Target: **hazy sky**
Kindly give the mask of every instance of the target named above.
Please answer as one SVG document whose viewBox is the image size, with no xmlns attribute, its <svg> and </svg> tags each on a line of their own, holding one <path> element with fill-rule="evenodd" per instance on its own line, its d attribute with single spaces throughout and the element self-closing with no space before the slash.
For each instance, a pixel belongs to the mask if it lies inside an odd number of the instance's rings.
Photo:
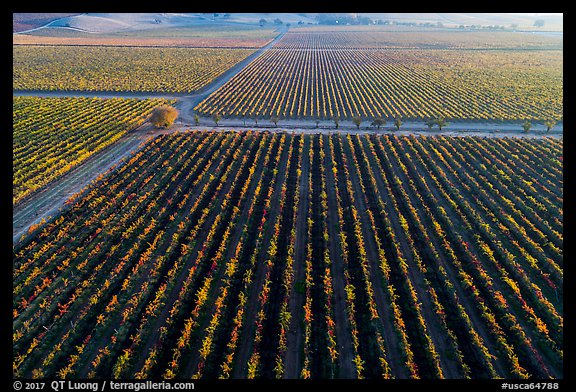
<svg viewBox="0 0 576 392">
<path fill-rule="evenodd" d="M 518 15 L 535 16 L 554 15 L 563 15 L 563 13 L 508 13 L 506 14 L 513 15 Z"/>
</svg>

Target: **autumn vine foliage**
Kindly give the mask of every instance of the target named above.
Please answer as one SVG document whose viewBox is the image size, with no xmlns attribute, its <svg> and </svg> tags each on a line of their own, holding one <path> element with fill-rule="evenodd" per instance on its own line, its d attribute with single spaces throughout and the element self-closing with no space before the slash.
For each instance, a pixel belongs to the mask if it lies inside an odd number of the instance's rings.
<svg viewBox="0 0 576 392">
<path fill-rule="evenodd" d="M 117 169 L 107 173 L 69 201 L 66 211 L 24 238 L 13 247 L 13 376 L 27 378 L 367 378 L 563 378 L 563 140 L 552 139 L 330 134 L 188 131 L 154 137 Z M 133 101 L 109 101 L 124 104 L 130 109 Z"/>
<path fill-rule="evenodd" d="M 94 98 L 61 98 L 13 97 L 13 202 L 17 203 L 26 196 L 79 165 L 91 156 L 117 141 L 124 135 L 146 121 L 154 107 L 169 102 L 164 99 L 149 99 L 145 100 L 112 98 L 108 99 Z"/>
<path fill-rule="evenodd" d="M 548 38 L 519 39 L 510 33 L 497 36 L 477 33 L 431 33 L 432 37 L 414 32 L 350 31 L 340 30 L 327 32 L 303 29 L 288 32 L 272 47 L 252 62 L 217 91 L 197 106 L 195 110 L 207 116 L 219 112 L 223 117 L 298 118 L 328 120 L 337 117 L 344 119 L 360 118 L 366 120 L 381 118 L 391 122 L 398 117 L 410 120 L 419 120 L 441 116 L 449 120 L 535 121 L 558 120 L 562 119 L 563 99 L 563 72 L 561 43 Z"/>
<path fill-rule="evenodd" d="M 140 92 L 188 93 L 200 89 L 252 53 L 256 49 L 220 48 L 145 47 L 80 45 L 14 45 L 13 50 L 13 90 L 35 90 Z"/>
</svg>

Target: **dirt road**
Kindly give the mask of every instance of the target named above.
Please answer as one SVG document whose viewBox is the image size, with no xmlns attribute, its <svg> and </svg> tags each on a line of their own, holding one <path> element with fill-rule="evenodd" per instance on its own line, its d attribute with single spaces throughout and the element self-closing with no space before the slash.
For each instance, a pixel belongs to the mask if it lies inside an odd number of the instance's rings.
<svg viewBox="0 0 576 392">
<path fill-rule="evenodd" d="M 523 133 L 522 123 L 510 122 L 471 121 L 469 120 L 455 121 L 443 127 L 441 131 L 436 127 L 431 130 L 421 121 L 405 121 L 398 132 L 394 127 L 388 126 L 377 129 L 368 122 L 362 123 L 359 129 L 349 120 L 341 120 L 337 129 L 332 121 L 320 121 L 317 126 L 315 119 L 287 119 L 279 121 L 277 126 L 267 120 L 259 120 L 257 125 L 253 119 L 223 119 L 216 125 L 212 119 L 200 118 L 199 125 L 195 125 L 194 121 L 187 121 L 181 117 L 175 125 L 187 129 L 208 129 L 265 130 L 273 132 L 278 131 L 292 131 L 306 133 L 332 133 L 337 132 L 365 134 L 375 134 L 418 135 L 471 136 L 504 137 L 519 136 L 531 138 L 554 137 L 561 137 L 563 133 L 563 123 L 559 122 L 548 134 L 544 125 L 535 123 L 529 133 Z"/>
<path fill-rule="evenodd" d="M 365 134 L 428 135 L 498 137 L 518 137 L 537 138 L 550 137 L 559 138 L 563 137 L 563 122 L 558 123 L 548 135 L 543 124 L 535 124 L 529 134 L 523 133 L 521 124 L 512 122 L 456 121 L 449 123 L 440 131 L 436 128 L 430 131 L 422 121 L 406 121 L 398 132 L 390 126 L 377 129 L 366 122 L 357 129 L 350 120 L 341 120 L 339 128 L 330 120 L 318 121 L 310 119 L 281 120 L 278 127 L 267 120 L 261 120 L 259 125 L 252 120 L 232 119 L 223 119 L 216 125 L 213 120 L 205 117 L 201 118 L 198 125 L 194 125 L 194 107 L 236 75 L 248 64 L 282 38 L 287 30 L 282 30 L 278 36 L 268 44 L 259 49 L 215 79 L 208 85 L 191 95 L 184 96 L 175 94 L 135 92 L 33 91 L 13 91 L 13 96 L 72 97 L 135 98 L 177 98 L 176 106 L 180 111 L 180 116 L 176 124 L 169 130 L 153 130 L 149 124 L 129 133 L 113 145 L 94 155 L 85 162 L 51 184 L 30 196 L 13 208 L 13 243 L 16 243 L 31 225 L 39 223 L 43 219 L 55 215 L 69 197 L 81 190 L 100 174 L 105 172 L 118 163 L 121 159 L 138 150 L 147 137 L 184 130 L 206 129 L 223 130 L 258 130 L 274 132 L 322 133 L 327 134 L 336 132 Z"/>
<path fill-rule="evenodd" d="M 182 96 L 171 94 L 107 92 L 57 91 L 13 91 L 13 96 L 70 97 L 136 98 L 176 98 L 178 101 L 176 105 L 180 111 L 180 123 L 169 130 L 153 130 L 150 124 L 146 124 L 126 135 L 113 145 L 92 156 L 86 161 L 68 173 L 52 182 L 46 187 L 34 193 L 13 208 L 13 243 L 17 243 L 32 225 L 57 214 L 69 197 L 81 190 L 99 175 L 119 163 L 121 159 L 138 150 L 146 139 L 164 133 L 171 133 L 183 129 L 188 129 L 182 124 L 193 121 L 193 108 L 201 101 L 229 80 L 244 68 L 247 64 L 260 55 L 285 35 L 286 30 L 282 30 L 278 36 L 268 44 L 259 49 L 215 79 L 209 84 L 192 95 Z"/>
<path fill-rule="evenodd" d="M 287 30 L 282 30 L 278 36 L 269 43 L 256 51 L 229 69 L 206 86 L 191 95 L 178 98 L 178 101 L 175 106 L 180 110 L 179 121 L 182 123 L 192 123 L 194 120 L 194 115 L 193 108 L 215 91 L 221 87 L 238 73 L 251 62 L 272 46 L 283 37 Z"/>
<path fill-rule="evenodd" d="M 85 162 L 39 191 L 33 194 L 14 207 L 13 214 L 13 243 L 18 242 L 22 235 L 26 233 L 31 225 L 39 223 L 43 218 L 47 219 L 51 216 L 55 216 L 68 198 L 81 190 L 100 174 L 105 172 L 121 161 L 121 159 L 138 150 L 142 144 L 147 138 L 162 134 L 188 130 L 207 130 L 211 129 L 220 130 L 258 130 L 274 132 L 293 132 L 309 134 L 319 133 L 324 134 L 339 132 L 346 133 L 371 134 L 376 133 L 380 134 L 413 135 L 423 136 L 427 135 L 460 136 L 542 138 L 546 137 L 561 138 L 564 134 L 554 130 L 548 134 L 541 132 L 531 132 L 527 134 L 517 131 L 471 130 L 442 129 L 444 131 L 403 130 L 399 131 L 366 129 L 357 130 L 345 127 L 335 128 L 309 128 L 282 126 L 273 128 L 263 127 L 223 126 L 191 126 L 185 123 L 180 123 L 167 130 L 152 129 L 151 124 L 145 124 L 138 129 L 129 133 L 113 145 L 92 156 Z"/>
<path fill-rule="evenodd" d="M 165 130 L 153 129 L 150 124 L 145 124 L 124 136 L 116 143 L 93 155 L 84 162 L 61 177 L 52 182 L 47 186 L 34 193 L 15 206 L 13 212 L 13 243 L 17 243 L 30 226 L 38 223 L 43 219 L 48 220 L 50 216 L 55 216 L 69 198 L 74 194 L 80 191 L 87 185 L 101 174 L 107 171 L 123 159 L 139 149 L 147 139 L 162 134 L 174 132 L 176 130 Z"/>
<path fill-rule="evenodd" d="M 140 99 L 155 98 L 176 99 L 177 103 L 175 105 L 180 111 L 179 121 L 183 123 L 192 123 L 194 120 L 193 108 L 199 103 L 227 82 L 233 77 L 240 72 L 243 68 L 282 38 L 287 30 L 283 29 L 272 41 L 257 50 L 243 60 L 236 64 L 214 79 L 207 85 L 191 94 L 164 93 L 144 92 L 125 92 L 103 91 L 53 91 L 31 90 L 19 90 L 13 91 L 13 96 L 64 97 L 85 97 L 108 98 L 136 98 Z M 209 121 L 205 118 L 203 122 Z"/>
</svg>

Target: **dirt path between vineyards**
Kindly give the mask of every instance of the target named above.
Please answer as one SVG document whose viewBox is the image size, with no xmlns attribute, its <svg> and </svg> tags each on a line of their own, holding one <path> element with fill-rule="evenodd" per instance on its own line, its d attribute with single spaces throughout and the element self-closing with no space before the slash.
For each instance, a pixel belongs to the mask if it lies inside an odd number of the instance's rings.
<svg viewBox="0 0 576 392">
<path fill-rule="evenodd" d="M 345 293 L 344 268 L 339 239 L 339 221 L 337 211 L 338 206 L 335 192 L 336 188 L 332 166 L 333 159 L 328 144 L 326 137 L 325 140 L 325 157 L 326 181 L 328 204 L 328 217 L 327 222 L 330 241 L 329 242 L 330 257 L 332 261 L 332 269 L 334 300 L 334 315 L 336 331 L 336 340 L 338 345 L 339 361 L 339 378 L 344 378 L 348 379 L 357 377 L 353 363 L 354 353 L 352 345 L 351 329 L 347 315 L 345 299 Z"/>
<path fill-rule="evenodd" d="M 378 130 L 368 127 L 362 127 L 358 129 L 352 126 L 348 127 L 329 125 L 316 127 L 314 121 L 308 120 L 301 120 L 293 123 L 289 122 L 276 126 L 269 126 L 260 124 L 256 126 L 244 125 L 244 121 L 222 121 L 216 126 L 213 121 L 200 121 L 200 125 L 196 125 L 191 122 L 176 122 L 174 127 L 181 130 L 216 130 L 227 131 L 231 130 L 242 131 L 250 130 L 255 131 L 282 132 L 310 134 L 332 134 L 336 133 L 347 134 L 371 135 L 375 134 L 379 135 L 416 136 L 442 136 L 465 137 L 469 136 L 491 138 L 511 138 L 516 137 L 532 139 L 541 139 L 546 138 L 563 139 L 563 132 L 555 129 L 547 133 L 543 131 L 532 131 L 528 133 L 515 129 L 515 124 L 510 124 L 508 130 L 500 128 L 497 124 L 469 122 L 463 122 L 447 129 L 440 130 L 427 130 L 419 126 L 417 122 L 408 124 L 399 131 L 395 129 L 384 129 Z"/>
<path fill-rule="evenodd" d="M 307 245 L 307 213 L 309 204 L 311 201 L 309 197 L 308 181 L 310 169 L 310 155 L 306 153 L 312 148 L 312 140 L 307 138 L 303 147 L 303 151 L 300 182 L 298 188 L 300 194 L 299 203 L 295 225 L 296 233 L 294 251 L 294 262 L 293 266 L 294 272 L 293 284 L 289 301 L 289 310 L 292 315 L 286 344 L 287 350 L 285 362 L 285 369 L 284 378 L 294 379 L 299 378 L 301 361 L 303 332 L 302 331 L 302 314 L 305 297 L 304 293 L 300 292 L 296 289 L 295 285 L 305 280 L 305 269 Z"/>
<path fill-rule="evenodd" d="M 19 242 L 22 236 L 27 233 L 29 228 L 45 219 L 58 215 L 68 199 L 74 194 L 80 191 L 101 174 L 110 170 L 131 154 L 139 150 L 148 139 L 160 135 L 174 132 L 174 130 L 162 130 L 152 128 L 150 124 L 144 124 L 135 130 L 128 133 L 115 143 L 98 152 L 65 174 L 25 198 L 14 206 L 13 213 L 13 243 Z"/>
<path fill-rule="evenodd" d="M 361 125 L 359 129 L 349 120 L 341 120 L 337 129 L 333 121 L 321 121 L 317 124 L 315 119 L 282 119 L 276 126 L 271 121 L 260 119 L 257 124 L 251 119 L 222 119 L 216 124 L 212 118 L 200 117 L 198 125 L 194 122 L 192 114 L 188 115 L 181 113 L 186 106 L 182 105 L 177 126 L 188 129 L 242 129 L 277 131 L 286 130 L 307 133 L 333 133 L 337 132 L 359 134 L 432 135 L 457 136 L 506 137 L 517 137 L 536 138 L 551 137 L 560 138 L 563 134 L 563 123 L 559 122 L 548 134 L 544 125 L 535 123 L 528 133 L 523 132 L 522 123 L 509 121 L 499 122 L 464 120 L 452 121 L 441 130 L 437 128 L 429 129 L 423 121 L 413 120 L 404 122 L 399 131 L 394 127 L 383 127 L 379 129 L 369 125 Z"/>
<path fill-rule="evenodd" d="M 235 364 L 232 379 L 245 378 L 247 369 L 247 365 L 253 341 L 257 308 L 260 304 L 258 297 L 264 281 L 266 267 L 264 263 L 266 259 L 267 252 L 270 242 L 271 237 L 274 232 L 274 223 L 280 211 L 280 197 L 282 185 L 288 181 L 288 174 L 286 171 L 286 166 L 283 166 L 283 170 L 279 171 L 281 177 L 277 182 L 272 197 L 273 201 L 270 208 L 270 214 L 266 221 L 270 223 L 266 229 L 261 242 L 262 246 L 258 253 L 252 286 L 249 291 L 244 319 L 245 320 L 240 331 L 239 344 L 237 348 Z M 297 154 L 297 146 L 293 148 L 292 154 Z M 288 156 L 286 161 L 286 165 L 292 157 Z M 285 209 L 291 206 L 284 206 Z"/>
<path fill-rule="evenodd" d="M 175 106 L 180 111 L 179 118 L 181 122 L 185 122 L 192 123 L 194 120 L 194 113 L 192 109 L 211 94 L 218 89 L 235 76 L 254 60 L 261 55 L 283 37 L 287 30 L 283 31 L 270 42 L 266 45 L 257 50 L 213 80 L 208 85 L 197 91 L 192 95 L 179 98 Z"/>
<path fill-rule="evenodd" d="M 513 304 L 508 304 L 510 312 L 516 319 L 516 321 L 528 338 L 531 343 L 539 341 L 534 335 L 532 327 L 526 324 L 526 316 L 519 314 L 519 310 L 514 309 Z M 457 184 L 468 181 L 457 176 L 446 169 L 443 169 L 449 181 Z M 548 367 L 542 370 L 556 378 L 559 377 L 558 370 L 548 361 L 546 359 L 544 365 Z M 483 265 L 487 271 L 489 276 L 496 277 L 499 275 L 495 267 L 487 263 Z M 501 279 L 493 279 L 494 289 L 500 292 L 505 293 L 504 287 Z M 470 237 L 468 232 L 464 231 L 460 233 L 468 244 L 475 244 L 475 241 Z M 474 203 L 471 193 L 473 191 L 462 190 L 464 197 Z M 480 209 L 476 210 L 479 215 L 485 222 L 489 222 L 485 212 Z M 458 217 L 450 210 L 447 210 L 448 215 L 451 220 L 457 221 Z M 479 260 L 481 256 L 477 254 L 473 247 L 471 245 L 470 250 Z M 526 350 L 535 362 L 535 360 L 533 351 L 526 348 Z M 488 201 L 482 198 L 481 202 L 489 206 Z M 541 375 L 536 375 L 539 377 L 547 377 L 546 373 Z M 516 350 L 520 352 L 520 347 L 515 346 Z"/>
<path fill-rule="evenodd" d="M 206 310 L 206 317 L 198 321 L 197 329 L 198 333 L 194 342 L 190 342 L 188 352 L 184 361 L 185 365 L 181 371 L 180 376 L 183 378 L 191 378 L 197 372 L 201 357 L 198 355 L 205 335 L 208 324 L 211 322 L 211 315 L 215 314 L 216 310 L 216 300 L 221 294 L 221 288 L 225 281 L 221 278 L 226 272 L 224 267 L 220 267 L 221 269 L 219 273 L 214 280 L 214 284 L 211 290 L 214 301 L 207 301 L 213 305 Z M 275 141 L 271 139 L 266 150 L 261 154 L 259 162 L 254 162 L 252 167 L 256 167 L 255 171 L 245 196 L 241 202 L 240 210 L 242 211 L 232 231 L 227 253 L 221 262 L 225 263 L 233 257 L 236 251 L 236 246 L 239 242 L 242 233 L 245 226 L 247 227 L 249 210 L 246 205 L 248 201 L 255 201 L 255 196 L 256 188 L 260 179 L 266 175 L 263 162 L 267 151 L 273 151 Z M 281 143 L 278 139 L 277 144 Z"/>
<path fill-rule="evenodd" d="M 473 325 L 491 354 L 494 355 L 494 359 L 493 364 L 500 377 L 507 377 L 508 373 L 502 361 L 497 355 L 498 351 L 493 342 L 492 336 L 489 335 L 484 323 L 478 316 L 476 307 L 471 302 L 470 297 L 463 289 L 450 262 L 446 260 L 442 251 L 439 256 L 443 262 L 447 274 L 455 289 L 463 307 L 465 308 L 467 314 L 470 318 Z M 446 211 L 452 221 L 456 221 L 456 217 L 435 187 L 428 184 L 431 191 L 435 199 Z M 393 167 L 400 178 L 405 179 L 396 162 L 392 160 Z M 442 249 L 442 247 L 433 236 L 433 240 L 437 249 Z M 464 235 L 467 234 L 463 232 L 460 234 Z M 466 241 L 471 241 L 467 237 Z M 377 175 L 377 180 L 380 178 Z M 425 176 L 421 178 L 427 178 Z"/>
</svg>

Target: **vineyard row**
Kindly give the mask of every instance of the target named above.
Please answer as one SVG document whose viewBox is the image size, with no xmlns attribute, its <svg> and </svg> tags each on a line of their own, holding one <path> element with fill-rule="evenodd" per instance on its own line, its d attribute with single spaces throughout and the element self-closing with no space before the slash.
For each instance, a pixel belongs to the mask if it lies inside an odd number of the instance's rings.
<svg viewBox="0 0 576 392">
<path fill-rule="evenodd" d="M 563 355 L 563 317 L 562 142 L 554 139 L 500 139 L 366 135 L 312 135 L 277 133 L 192 131 L 156 137 L 115 171 L 103 176 L 84 193 L 69 201 L 69 211 L 29 235 L 13 252 L 13 375 L 19 377 L 96 378 L 416 378 L 562 378 Z"/>
</svg>

